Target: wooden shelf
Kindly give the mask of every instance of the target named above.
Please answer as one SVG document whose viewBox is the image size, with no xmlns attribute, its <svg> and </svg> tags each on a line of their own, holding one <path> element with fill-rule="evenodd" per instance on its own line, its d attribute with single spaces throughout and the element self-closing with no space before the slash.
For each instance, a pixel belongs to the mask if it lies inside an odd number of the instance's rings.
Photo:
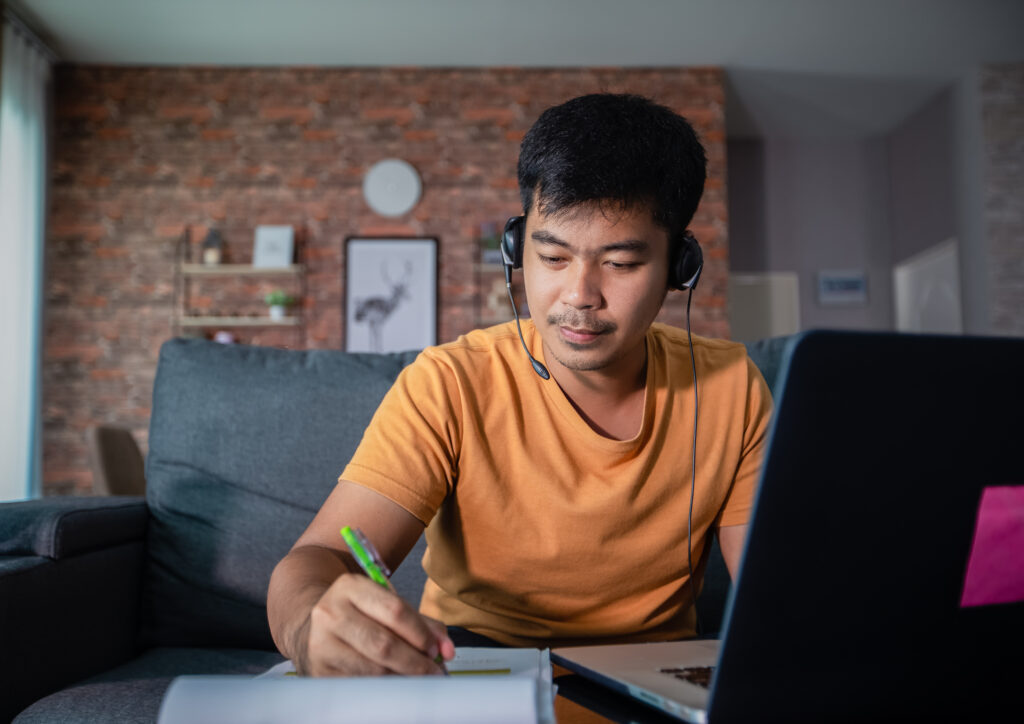
<svg viewBox="0 0 1024 724">
<path fill-rule="evenodd" d="M 307 298 L 307 270 L 305 265 L 298 263 L 277 267 L 256 267 L 251 264 L 206 264 L 188 262 L 191 245 L 190 230 L 187 226 L 178 241 L 175 252 L 172 334 L 193 336 L 221 329 L 250 330 L 249 334 L 239 335 L 260 338 L 258 330 L 285 329 L 296 335 L 295 339 L 304 340 L 306 325 L 301 303 Z M 245 280 L 243 287 L 251 287 L 255 283 L 265 287 L 268 279 L 273 284 L 287 287 L 299 305 L 292 309 L 293 315 L 277 320 L 271 319 L 266 309 L 256 307 L 252 298 L 253 290 L 241 291 L 238 286 L 224 283 L 232 278 Z M 226 298 L 218 300 L 215 315 L 207 312 L 215 310 L 207 304 L 200 307 L 191 303 L 197 289 L 211 291 L 227 286 Z"/>
<path fill-rule="evenodd" d="M 299 317 L 286 317 L 280 320 L 274 320 L 268 317 L 218 316 L 184 316 L 178 319 L 178 324 L 182 327 L 285 327 L 297 326 L 302 323 Z"/>
<path fill-rule="evenodd" d="M 281 276 L 288 275 L 295 276 L 304 273 L 304 266 L 296 264 L 285 267 L 275 268 L 255 267 L 245 264 L 227 264 L 207 265 L 195 263 L 180 264 L 180 274 L 187 276 L 234 276 L 238 275 L 261 276 Z"/>
</svg>

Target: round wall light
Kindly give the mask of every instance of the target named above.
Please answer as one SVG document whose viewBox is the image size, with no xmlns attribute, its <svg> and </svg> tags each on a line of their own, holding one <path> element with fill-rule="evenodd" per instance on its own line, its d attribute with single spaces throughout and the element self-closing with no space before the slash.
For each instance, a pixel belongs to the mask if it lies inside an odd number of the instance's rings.
<svg viewBox="0 0 1024 724">
<path fill-rule="evenodd" d="M 374 164 L 364 177 L 363 192 L 367 204 L 378 214 L 391 217 L 400 216 L 410 211 L 419 201 L 422 189 L 420 177 L 414 167 L 407 162 L 399 159 L 385 159 Z"/>
</svg>

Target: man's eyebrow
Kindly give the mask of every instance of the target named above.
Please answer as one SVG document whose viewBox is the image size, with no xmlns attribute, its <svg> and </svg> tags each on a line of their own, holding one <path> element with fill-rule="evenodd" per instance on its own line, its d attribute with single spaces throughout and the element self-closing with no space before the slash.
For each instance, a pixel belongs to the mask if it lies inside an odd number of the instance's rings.
<svg viewBox="0 0 1024 724">
<path fill-rule="evenodd" d="M 570 245 L 553 234 L 543 230 L 537 230 L 532 233 L 532 238 L 539 243 L 556 245 L 566 248 L 570 248 Z"/>
<path fill-rule="evenodd" d="M 629 239 L 612 243 L 601 247 L 598 251 L 603 252 L 619 251 L 634 252 L 645 252 L 649 250 L 650 246 L 648 242 L 637 239 Z M 530 236 L 539 243 L 553 245 L 572 250 L 571 245 L 548 231 L 542 230 L 536 230 Z"/>
</svg>

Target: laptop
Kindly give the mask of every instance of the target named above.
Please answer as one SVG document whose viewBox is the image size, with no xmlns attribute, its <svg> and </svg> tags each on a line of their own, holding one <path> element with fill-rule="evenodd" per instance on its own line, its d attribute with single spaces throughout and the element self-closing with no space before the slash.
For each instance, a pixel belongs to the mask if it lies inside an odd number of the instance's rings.
<svg viewBox="0 0 1024 724">
<path fill-rule="evenodd" d="M 1024 721 L 1024 604 L 1024 340 L 844 332 L 809 332 L 795 337 L 787 350 L 765 462 L 738 578 L 730 593 L 720 640 L 553 649 L 551 661 L 689 722 L 923 720 Z"/>
</svg>

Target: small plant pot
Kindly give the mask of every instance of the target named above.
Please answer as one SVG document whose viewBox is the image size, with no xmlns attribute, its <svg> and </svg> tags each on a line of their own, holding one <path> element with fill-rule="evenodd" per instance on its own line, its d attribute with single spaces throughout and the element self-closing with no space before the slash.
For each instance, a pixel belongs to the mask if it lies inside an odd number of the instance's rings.
<svg viewBox="0 0 1024 724">
<path fill-rule="evenodd" d="M 285 319 L 285 307 L 282 305 L 270 305 L 269 308 L 269 315 L 271 320 L 279 321 Z"/>
</svg>

